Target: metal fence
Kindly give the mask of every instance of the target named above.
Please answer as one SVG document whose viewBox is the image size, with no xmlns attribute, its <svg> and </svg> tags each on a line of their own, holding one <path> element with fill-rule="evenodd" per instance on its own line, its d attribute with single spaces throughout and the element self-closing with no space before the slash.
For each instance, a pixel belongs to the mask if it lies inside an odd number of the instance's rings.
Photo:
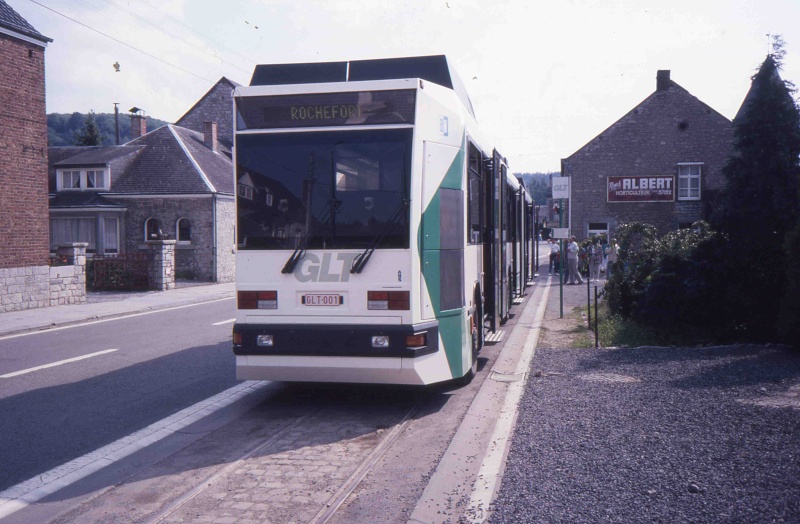
<svg viewBox="0 0 800 524">
<path fill-rule="evenodd" d="M 91 260 L 87 262 L 87 288 L 94 291 L 127 290 L 146 290 L 151 288 L 151 268 L 153 261 L 153 253 L 130 253 L 111 255 L 94 255 Z"/>
</svg>

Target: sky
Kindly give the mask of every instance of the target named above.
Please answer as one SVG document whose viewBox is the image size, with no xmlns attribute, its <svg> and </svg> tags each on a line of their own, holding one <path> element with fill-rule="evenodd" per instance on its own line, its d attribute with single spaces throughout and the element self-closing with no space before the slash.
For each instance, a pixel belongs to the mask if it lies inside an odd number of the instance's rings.
<svg viewBox="0 0 800 524">
<path fill-rule="evenodd" d="M 112 113 L 116 101 L 124 115 L 131 106 L 143 108 L 149 116 L 174 123 L 223 76 L 247 86 L 256 64 L 335 61 L 446 54 L 465 83 L 483 131 L 509 160 L 513 173 L 560 171 L 560 161 L 582 147 L 655 91 L 657 69 L 671 70 L 671 79 L 717 111 L 732 120 L 749 88 L 751 77 L 770 51 L 768 35 L 781 35 L 786 43 L 782 77 L 800 86 L 800 0 L 306 0 L 4 0 L 41 33 L 54 40 L 46 49 L 47 113 Z"/>
</svg>

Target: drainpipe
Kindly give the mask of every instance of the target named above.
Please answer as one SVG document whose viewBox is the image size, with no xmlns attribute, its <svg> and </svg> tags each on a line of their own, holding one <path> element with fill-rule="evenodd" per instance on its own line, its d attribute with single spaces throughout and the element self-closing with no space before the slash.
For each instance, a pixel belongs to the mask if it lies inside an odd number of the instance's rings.
<svg viewBox="0 0 800 524">
<path fill-rule="evenodd" d="M 219 282 L 217 258 L 218 248 L 217 244 L 218 240 L 217 229 L 217 193 L 212 193 L 212 273 L 214 282 Z"/>
</svg>

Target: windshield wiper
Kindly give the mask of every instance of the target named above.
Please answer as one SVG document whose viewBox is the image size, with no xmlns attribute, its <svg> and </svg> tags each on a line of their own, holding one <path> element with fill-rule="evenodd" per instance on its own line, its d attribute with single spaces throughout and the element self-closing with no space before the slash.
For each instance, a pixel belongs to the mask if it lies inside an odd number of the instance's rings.
<svg viewBox="0 0 800 524">
<path fill-rule="evenodd" d="M 289 258 L 281 271 L 282 274 L 289 274 L 293 272 L 298 262 L 305 256 L 307 244 L 312 232 L 312 227 L 313 222 L 309 220 L 309 224 L 306 231 L 300 241 L 297 247 Z M 339 200 L 329 200 L 319 213 L 314 218 L 318 223 L 323 215 L 335 213 L 341 203 Z"/>
<path fill-rule="evenodd" d="M 281 271 L 282 274 L 288 274 L 292 273 L 296 265 L 304 256 L 306 251 L 305 249 L 306 241 L 309 235 L 306 233 L 298 246 L 287 261 Z"/>
<path fill-rule="evenodd" d="M 409 200 L 403 199 L 382 231 L 377 235 L 373 239 L 369 246 L 353 260 L 350 271 L 351 274 L 361 273 L 372 255 L 376 247 L 380 245 L 388 234 L 391 229 L 396 225 L 405 214 L 405 210 L 408 208 Z"/>
</svg>

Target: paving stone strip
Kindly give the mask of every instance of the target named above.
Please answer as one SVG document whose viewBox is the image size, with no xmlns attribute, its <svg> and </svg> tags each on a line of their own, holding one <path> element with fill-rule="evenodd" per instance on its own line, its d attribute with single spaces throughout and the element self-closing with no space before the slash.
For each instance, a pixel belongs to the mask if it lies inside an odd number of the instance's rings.
<svg viewBox="0 0 800 524">
<path fill-rule="evenodd" d="M 372 424 L 343 410 L 326 412 L 324 417 L 311 418 L 285 434 L 260 454 L 247 459 L 236 468 L 162 521 L 168 523 L 207 523 L 222 524 L 228 522 L 289 523 L 310 521 L 382 440 L 386 432 L 379 424 Z"/>
</svg>

